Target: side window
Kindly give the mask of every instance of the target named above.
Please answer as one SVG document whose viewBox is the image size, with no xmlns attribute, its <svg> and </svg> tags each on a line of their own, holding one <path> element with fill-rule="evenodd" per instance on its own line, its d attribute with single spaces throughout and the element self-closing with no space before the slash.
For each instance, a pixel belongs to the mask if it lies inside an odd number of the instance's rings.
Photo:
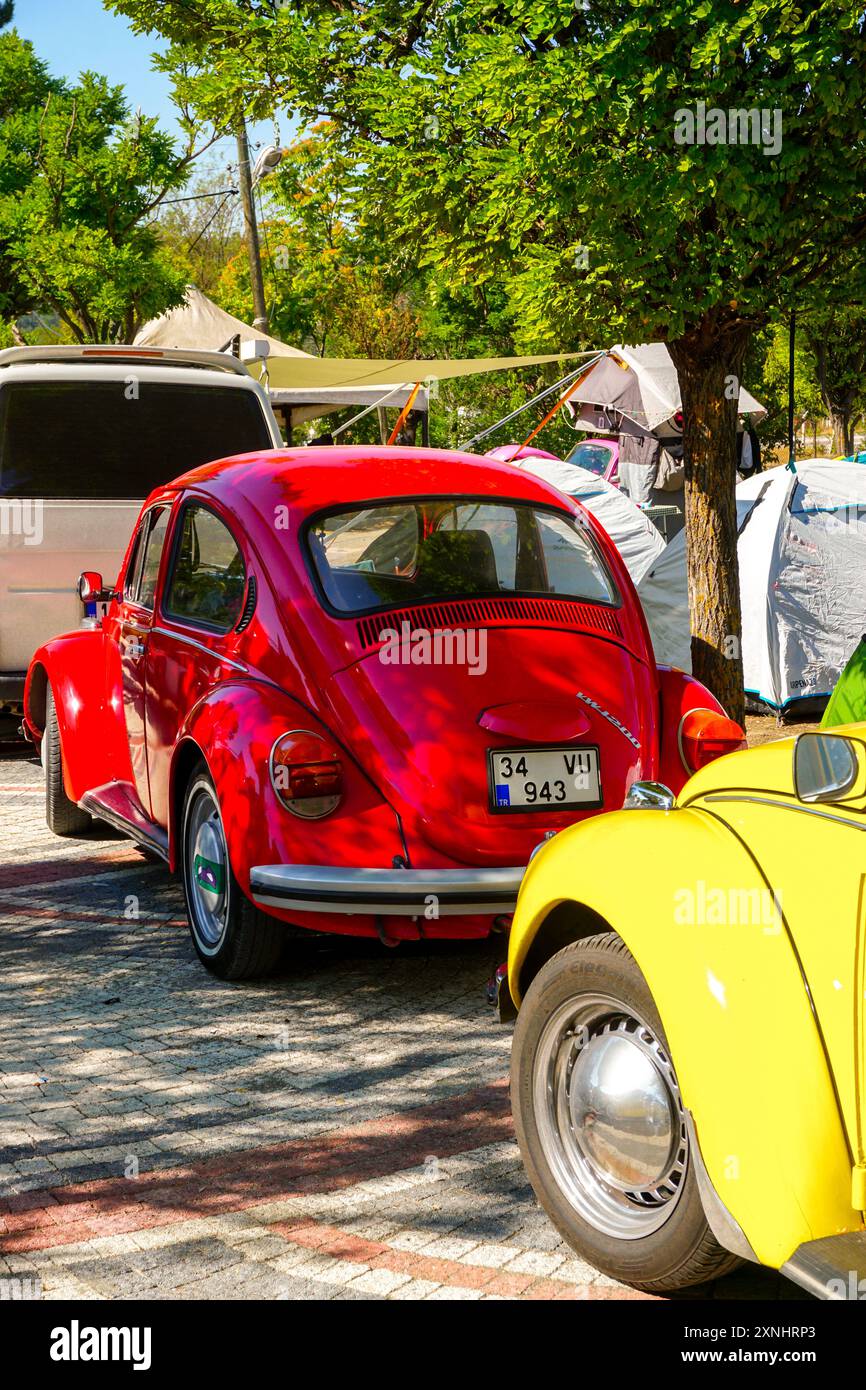
<svg viewBox="0 0 866 1390">
<path fill-rule="evenodd" d="M 171 510 L 167 507 L 152 509 L 145 517 L 139 529 L 124 586 L 124 598 L 151 610 L 154 606 L 156 584 Z"/>
<path fill-rule="evenodd" d="M 243 607 L 245 584 L 245 568 L 242 555 L 228 528 L 209 509 L 193 504 L 186 507 L 182 517 L 180 536 L 164 602 L 165 612 L 172 617 L 210 628 L 228 632 L 239 621 Z"/>
<path fill-rule="evenodd" d="M 138 590 L 138 604 L 152 611 L 155 603 L 155 594 L 161 559 L 167 531 L 170 512 L 169 508 L 163 508 L 155 516 L 151 524 L 143 560 Z"/>
<path fill-rule="evenodd" d="M 132 601 L 137 590 L 138 579 L 140 571 L 140 566 L 143 554 L 143 543 L 149 523 L 149 516 L 142 521 L 137 533 L 124 580 L 123 596 L 126 601 Z"/>
</svg>

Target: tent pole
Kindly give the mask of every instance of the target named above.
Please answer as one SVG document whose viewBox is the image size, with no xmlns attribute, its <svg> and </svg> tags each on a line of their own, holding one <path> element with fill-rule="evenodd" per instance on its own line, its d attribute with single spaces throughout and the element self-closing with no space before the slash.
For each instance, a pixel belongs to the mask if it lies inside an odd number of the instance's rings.
<svg viewBox="0 0 866 1390">
<path fill-rule="evenodd" d="M 511 422 L 526 410 L 545 399 L 578 376 L 584 371 L 584 367 L 579 367 L 548 387 L 514 411 L 498 420 L 495 424 L 489 427 L 458 446 L 460 450 L 465 450 L 484 439 L 501 427 Z M 593 366 L 607 354 L 599 351 L 593 358 L 586 368 Z"/>
</svg>

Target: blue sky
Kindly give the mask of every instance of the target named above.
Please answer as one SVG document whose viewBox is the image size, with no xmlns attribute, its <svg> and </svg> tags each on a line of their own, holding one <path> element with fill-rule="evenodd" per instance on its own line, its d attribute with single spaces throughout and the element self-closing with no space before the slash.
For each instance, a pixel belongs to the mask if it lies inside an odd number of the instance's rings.
<svg viewBox="0 0 866 1390">
<path fill-rule="evenodd" d="M 133 109 L 140 106 L 145 115 L 158 115 L 167 129 L 178 133 L 168 78 L 151 69 L 151 54 L 161 45 L 157 40 L 133 34 L 126 20 L 104 9 L 101 0 L 16 0 L 14 24 L 21 36 L 32 41 L 38 54 L 55 74 L 75 80 L 81 70 L 90 69 L 102 73 L 114 82 L 123 84 Z M 269 142 L 274 138 L 271 123 L 250 129 L 251 143 Z M 227 141 L 216 147 L 220 157 L 234 159 L 234 141 Z M 290 136 L 289 121 L 284 118 L 281 123 L 283 140 Z"/>
</svg>

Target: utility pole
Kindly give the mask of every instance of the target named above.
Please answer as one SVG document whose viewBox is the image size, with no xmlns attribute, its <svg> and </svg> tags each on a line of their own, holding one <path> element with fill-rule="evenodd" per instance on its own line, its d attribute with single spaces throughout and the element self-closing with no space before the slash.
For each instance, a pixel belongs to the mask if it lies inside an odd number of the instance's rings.
<svg viewBox="0 0 866 1390">
<path fill-rule="evenodd" d="M 237 139 L 239 171 L 239 186 L 241 192 L 248 249 L 254 310 L 253 327 L 264 333 L 268 333 L 268 319 L 264 288 L 260 248 L 252 185 L 249 148 L 245 121 L 241 119 L 236 131 Z"/>
</svg>

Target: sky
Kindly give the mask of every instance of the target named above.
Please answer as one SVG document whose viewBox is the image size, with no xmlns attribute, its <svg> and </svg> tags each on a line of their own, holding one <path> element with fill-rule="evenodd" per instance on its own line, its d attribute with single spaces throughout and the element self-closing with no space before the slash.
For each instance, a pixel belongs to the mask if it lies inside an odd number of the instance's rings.
<svg viewBox="0 0 866 1390">
<path fill-rule="evenodd" d="M 174 134 L 179 134 L 168 77 L 151 69 L 151 54 L 162 45 L 159 40 L 134 34 L 125 19 L 103 8 L 101 0 L 16 0 L 13 24 L 21 36 L 32 41 L 38 55 L 55 75 L 74 80 L 82 70 L 91 69 L 124 86 L 132 109 L 140 106 L 145 115 L 160 117 L 163 125 Z M 252 146 L 273 141 L 273 125 L 267 122 L 250 129 L 250 138 Z M 216 146 L 216 156 L 229 161 L 235 158 L 235 143 L 229 139 Z M 288 120 L 281 122 L 283 139 L 289 136 Z"/>
</svg>

